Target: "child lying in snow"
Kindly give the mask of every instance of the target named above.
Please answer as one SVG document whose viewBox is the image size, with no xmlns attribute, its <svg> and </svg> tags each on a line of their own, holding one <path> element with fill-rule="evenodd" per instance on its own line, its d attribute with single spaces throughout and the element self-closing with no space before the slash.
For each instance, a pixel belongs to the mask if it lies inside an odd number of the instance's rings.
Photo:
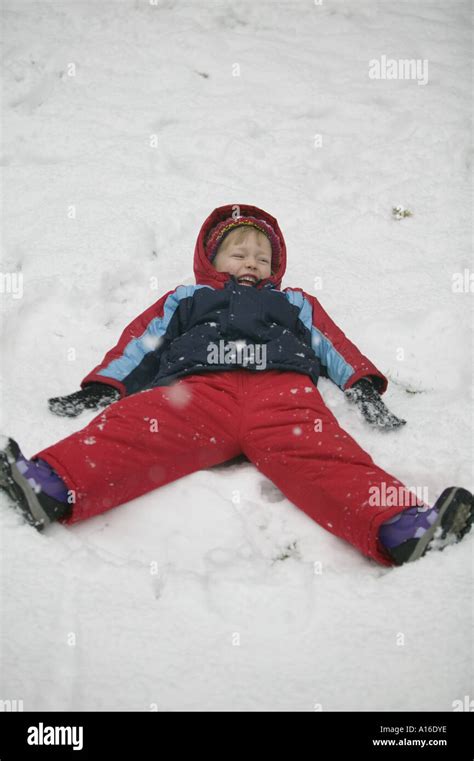
<svg viewBox="0 0 474 761">
<path fill-rule="evenodd" d="M 317 299 L 298 288 L 280 288 L 286 265 L 286 246 L 277 221 L 265 211 L 249 205 L 227 206 L 215 209 L 202 226 L 193 255 L 196 285 L 175 287 L 132 321 L 100 364 L 82 380 L 80 392 L 48 400 L 53 413 L 72 417 L 87 409 L 105 409 L 84 428 L 25 460 L 15 440 L 5 438 L 0 453 L 0 486 L 7 491 L 27 520 L 39 530 L 55 519 L 67 525 L 104 512 L 192 472 L 215 465 L 243 453 L 292 502 L 329 531 L 353 544 L 365 555 L 388 567 L 415 560 L 431 550 L 460 540 L 470 529 L 473 518 L 473 497 L 465 488 L 446 488 L 432 507 L 419 502 L 400 481 L 382 470 L 340 426 L 316 388 L 319 375 L 329 377 L 359 407 L 367 420 L 382 429 L 394 429 L 406 423 L 388 411 L 380 396 L 387 388 L 387 378 L 350 342 L 323 309 Z M 384 495 L 396 493 L 397 499 L 388 503 Z"/>
</svg>

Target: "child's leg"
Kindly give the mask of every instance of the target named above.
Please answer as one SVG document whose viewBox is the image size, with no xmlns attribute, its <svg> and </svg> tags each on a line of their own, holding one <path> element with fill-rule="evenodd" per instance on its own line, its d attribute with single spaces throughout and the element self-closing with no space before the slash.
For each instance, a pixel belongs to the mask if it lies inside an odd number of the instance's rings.
<svg viewBox="0 0 474 761">
<path fill-rule="evenodd" d="M 168 387 L 160 387 L 126 397 L 115 403 L 95 417 L 85 428 L 44 449 L 32 456 L 46 461 L 63 480 L 74 497 L 72 516 L 61 521 L 68 524 L 79 521 L 131 500 L 185 475 L 230 459 L 241 453 L 237 432 L 239 420 L 238 400 L 234 392 L 236 380 L 231 371 L 189 376 Z"/>
<path fill-rule="evenodd" d="M 289 500 L 329 531 L 353 544 L 364 554 L 384 565 L 394 565 L 377 536 L 381 524 L 414 503 L 413 496 L 401 482 L 377 466 L 372 459 L 339 424 L 324 402 L 317 388 L 303 374 L 271 371 L 261 375 L 255 374 L 246 380 L 248 391 L 248 407 L 243 428 L 242 449 L 249 459 L 270 479 L 277 485 Z M 383 494 L 397 494 L 399 501 L 389 508 L 383 505 Z"/>
</svg>

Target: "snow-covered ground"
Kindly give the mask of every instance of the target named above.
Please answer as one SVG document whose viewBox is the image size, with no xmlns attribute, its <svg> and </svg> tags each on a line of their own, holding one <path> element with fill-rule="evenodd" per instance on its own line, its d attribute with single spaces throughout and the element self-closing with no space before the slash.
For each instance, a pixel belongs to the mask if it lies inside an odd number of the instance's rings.
<svg viewBox="0 0 474 761">
<path fill-rule="evenodd" d="M 319 389 L 344 428 L 387 470 L 411 486 L 427 486 L 432 503 L 447 485 L 472 488 L 472 292 L 453 292 L 453 274 L 472 272 L 470 2 L 423 0 L 344 1 L 158 0 L 45 1 L 3 0 L 3 34 L 2 405 L 1 433 L 15 437 L 27 456 L 85 426 L 97 413 L 70 420 L 52 416 L 46 398 L 75 391 L 133 318 L 178 283 L 193 283 L 193 248 L 201 223 L 214 207 L 229 203 L 253 203 L 277 217 L 287 241 L 289 264 L 283 286 L 299 286 L 314 294 L 349 337 L 391 379 L 385 403 L 409 423 L 391 435 L 370 428 L 334 385 L 323 379 Z M 94 710 L 451 711 L 454 702 L 472 694 L 473 538 L 395 570 L 379 566 L 299 512 L 250 462 L 236 461 L 194 474 L 69 529 L 56 524 L 41 535 L 24 524 L 1 493 L 1 700 L 22 700 L 24 710 Z M 429 81 L 368 78 L 370 59 L 427 60 Z M 405 206 L 413 216 L 394 220 L 392 206 Z"/>
</svg>

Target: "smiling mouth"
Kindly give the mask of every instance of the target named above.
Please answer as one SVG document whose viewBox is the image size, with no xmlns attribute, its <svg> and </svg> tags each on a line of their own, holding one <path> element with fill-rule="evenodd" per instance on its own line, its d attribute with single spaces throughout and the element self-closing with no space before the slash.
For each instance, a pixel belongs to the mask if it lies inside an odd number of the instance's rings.
<svg viewBox="0 0 474 761">
<path fill-rule="evenodd" d="M 239 278 L 238 279 L 238 283 L 240 284 L 253 286 L 254 285 L 258 282 L 258 278 L 252 275 L 246 275 Z"/>
</svg>

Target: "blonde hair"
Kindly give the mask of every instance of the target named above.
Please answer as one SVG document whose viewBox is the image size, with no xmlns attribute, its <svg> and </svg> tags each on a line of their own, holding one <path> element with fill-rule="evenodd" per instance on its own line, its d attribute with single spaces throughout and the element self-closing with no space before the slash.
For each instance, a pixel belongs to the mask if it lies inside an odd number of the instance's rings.
<svg viewBox="0 0 474 761">
<path fill-rule="evenodd" d="M 229 248 L 230 244 L 241 244 L 253 231 L 257 236 L 258 243 L 262 244 L 264 240 L 270 241 L 267 235 L 254 227 L 248 226 L 241 226 L 230 232 L 224 239 L 217 249 L 216 255 L 221 251 L 225 251 Z M 271 258 L 271 275 L 275 274 L 273 270 L 273 255 Z M 229 239 L 233 236 L 232 240 Z"/>
</svg>

